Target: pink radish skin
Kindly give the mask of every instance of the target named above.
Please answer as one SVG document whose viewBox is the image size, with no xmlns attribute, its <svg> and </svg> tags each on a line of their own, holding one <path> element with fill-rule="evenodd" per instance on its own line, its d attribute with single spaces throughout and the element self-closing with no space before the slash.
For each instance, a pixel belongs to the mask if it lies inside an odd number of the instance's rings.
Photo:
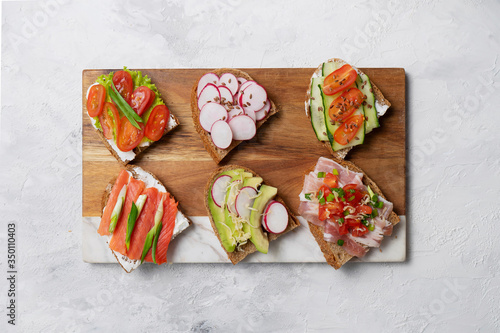
<svg viewBox="0 0 500 333">
<path fill-rule="evenodd" d="M 266 117 L 270 110 L 271 106 L 269 99 L 268 100 L 267 98 L 266 103 L 262 109 L 255 112 L 256 116 L 256 120 L 258 121 L 262 120 Z"/>
<path fill-rule="evenodd" d="M 277 201 L 271 200 L 268 204 L 265 210 L 264 216 L 262 220 L 262 224 L 265 229 L 270 233 L 275 234 L 279 234 L 285 231 L 288 225 L 288 213 L 284 205 Z"/>
<path fill-rule="evenodd" d="M 230 120 L 236 116 L 240 115 L 244 115 L 245 114 L 242 108 L 236 105 L 228 112 L 228 117 L 227 121 L 229 122 Z"/>
<path fill-rule="evenodd" d="M 222 120 L 217 120 L 219 121 L 214 122 L 210 131 L 211 133 L 212 143 L 213 141 L 214 145 L 221 149 L 227 149 L 231 143 L 233 138 L 233 134 L 231 129 L 229 125 L 226 121 Z"/>
<path fill-rule="evenodd" d="M 256 85 L 256 82 L 254 81 L 245 81 L 240 87 L 239 91 L 238 92 L 235 97 L 237 103 L 241 106 L 241 96 L 243 95 L 243 91 L 249 86 L 255 83 Z"/>
<path fill-rule="evenodd" d="M 202 91 L 206 86 L 209 83 L 217 86 L 219 83 L 219 77 L 214 73 L 208 73 L 206 74 L 200 78 L 197 89 L 197 96 L 199 97 Z"/>
<path fill-rule="evenodd" d="M 238 78 L 237 79 L 237 80 L 239 84 L 240 88 L 241 86 L 241 85 L 247 81 L 247 79 L 240 77 Z"/>
<path fill-rule="evenodd" d="M 256 125 L 254 121 L 249 116 L 245 115 L 240 115 L 232 118 L 228 123 L 232 131 L 233 135 L 233 139 L 238 140 L 250 140 L 255 136 L 256 132 Z"/>
<path fill-rule="evenodd" d="M 235 209 L 237 214 L 242 218 L 248 221 L 250 217 L 251 212 L 252 211 L 248 208 L 253 206 L 254 198 L 257 194 L 257 192 L 254 188 L 249 186 L 246 186 L 241 189 L 236 198 L 235 203 Z"/>
<path fill-rule="evenodd" d="M 267 93 L 265 89 L 261 85 L 257 84 L 252 84 L 245 88 L 240 98 L 240 105 L 246 109 L 251 110 L 255 112 L 260 110 L 265 106 L 267 99 Z"/>
<path fill-rule="evenodd" d="M 216 121 L 221 120 L 226 121 L 228 116 L 226 110 L 222 105 L 215 103 L 206 103 L 202 108 L 200 112 L 199 117 L 200 124 L 204 130 L 210 132 L 213 125 Z"/>
<path fill-rule="evenodd" d="M 218 88 L 214 84 L 208 83 L 203 89 L 198 98 L 198 108 L 201 110 L 203 106 L 207 103 L 215 102 L 218 103 L 220 102 L 220 93 Z"/>
<path fill-rule="evenodd" d="M 212 199 L 214 202 L 218 207 L 222 207 L 222 205 L 224 201 L 227 190 L 227 188 L 231 181 L 231 177 L 228 175 L 222 175 L 217 178 L 214 182 L 212 186 L 211 193 Z"/>
<path fill-rule="evenodd" d="M 219 78 L 219 82 L 218 85 L 227 87 L 230 91 L 231 95 L 235 95 L 238 90 L 239 86 L 239 84 L 237 79 L 233 74 L 229 73 L 225 73 Z"/>
<path fill-rule="evenodd" d="M 256 122 L 256 113 L 254 111 L 250 110 L 245 110 L 245 108 L 242 109 L 246 112 L 244 113 L 251 118 L 252 118 L 253 121 Z"/>
<path fill-rule="evenodd" d="M 222 104 L 233 103 L 233 96 L 231 92 L 227 87 L 223 86 L 219 86 L 218 88 L 220 93 L 220 104 Z"/>
</svg>

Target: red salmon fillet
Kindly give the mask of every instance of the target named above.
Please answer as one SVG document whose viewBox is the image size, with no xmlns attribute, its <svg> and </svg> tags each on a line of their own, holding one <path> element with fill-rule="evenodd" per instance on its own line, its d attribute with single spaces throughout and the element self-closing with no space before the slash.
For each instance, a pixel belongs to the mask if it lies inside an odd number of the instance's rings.
<svg viewBox="0 0 500 333">
<path fill-rule="evenodd" d="M 142 252 L 147 234 L 154 225 L 154 219 L 158 204 L 159 204 L 160 196 L 161 195 L 157 189 L 153 187 L 151 187 L 144 190 L 143 194 L 146 194 L 148 198 L 137 220 L 133 231 L 131 236 L 130 245 L 127 255 L 130 259 L 141 259 Z"/>
<path fill-rule="evenodd" d="M 178 203 L 176 203 L 174 198 L 169 195 L 168 193 L 163 194 L 164 202 L 164 213 L 162 219 L 162 228 L 158 240 L 155 257 L 158 265 L 167 262 L 167 252 L 170 241 L 172 237 L 175 224 L 175 220 L 177 212 L 177 207 Z M 152 255 L 152 248 L 148 253 L 145 260 L 149 262 L 153 262 Z"/>
<path fill-rule="evenodd" d="M 109 235 L 109 228 L 111 216 L 113 210 L 117 201 L 118 196 L 124 185 L 128 183 L 129 179 L 129 175 L 126 170 L 122 170 L 117 178 L 115 183 L 109 196 L 107 204 L 102 215 L 101 221 L 97 232 L 101 235 Z"/>
<path fill-rule="evenodd" d="M 127 193 L 123 210 L 122 214 L 113 233 L 111 240 L 109 244 L 110 249 L 122 254 L 126 255 L 127 254 L 125 241 L 126 237 L 126 233 L 128 217 L 130 211 L 132 206 L 132 201 L 136 201 L 139 196 L 143 191 L 145 187 L 144 182 L 131 178 L 127 189 Z"/>
</svg>

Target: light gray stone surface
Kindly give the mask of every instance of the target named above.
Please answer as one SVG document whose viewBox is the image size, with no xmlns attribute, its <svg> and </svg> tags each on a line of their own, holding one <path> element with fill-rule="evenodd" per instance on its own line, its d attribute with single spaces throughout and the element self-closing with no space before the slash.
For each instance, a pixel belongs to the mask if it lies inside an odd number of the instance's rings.
<svg viewBox="0 0 500 333">
<path fill-rule="evenodd" d="M 157 331 L 180 332 L 278 331 L 287 332 L 367 332 L 492 332 L 500 330 L 499 298 L 500 218 L 498 199 L 500 195 L 499 101 L 500 5 L 499 1 L 389 1 L 192 1 L 141 2 L 123 1 L 45 1 L 35 2 L 2 2 L 2 108 L 0 120 L 0 205 L 2 220 L 0 255 L 1 304 L 6 306 L 6 222 L 17 221 L 18 267 L 18 326 L 10 328 L 3 313 L 0 327 L 19 332 Z M 160 267 L 144 266 L 128 276 L 115 264 L 88 264 L 81 261 L 81 75 L 84 68 L 115 68 L 124 65 L 135 68 L 258 67 L 314 67 L 330 57 L 340 57 L 360 67 L 404 67 L 407 74 L 408 142 L 408 262 L 393 264 L 350 264 L 337 271 L 324 264 L 191 264 Z"/>
</svg>

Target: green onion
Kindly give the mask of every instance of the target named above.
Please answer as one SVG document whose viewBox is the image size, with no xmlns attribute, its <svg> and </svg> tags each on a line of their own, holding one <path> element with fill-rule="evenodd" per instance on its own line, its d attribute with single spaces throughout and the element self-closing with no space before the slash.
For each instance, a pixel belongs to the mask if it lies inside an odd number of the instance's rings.
<svg viewBox="0 0 500 333">
<path fill-rule="evenodd" d="M 311 197 L 312 193 L 307 193 L 306 192 L 305 197 L 307 200 L 311 200 Z"/>
<path fill-rule="evenodd" d="M 144 245 L 141 258 L 141 263 L 143 262 L 146 256 L 152 245 L 153 237 L 155 236 L 156 232 L 156 226 L 157 225 L 153 226 L 147 234 Z"/>
<path fill-rule="evenodd" d="M 378 203 L 378 196 L 379 195 L 375 194 L 371 196 L 371 200 L 376 203 L 377 201 Z"/>
<path fill-rule="evenodd" d="M 352 196 L 347 199 L 349 202 L 354 200 L 355 198 L 355 196 Z"/>
<path fill-rule="evenodd" d="M 338 170 L 334 168 L 332 171 L 332 174 L 335 175 L 339 175 L 339 174 Z"/>
<path fill-rule="evenodd" d="M 160 222 L 156 229 L 156 232 L 152 246 L 152 254 L 153 262 L 156 263 L 156 252 L 158 240 L 162 227 L 162 222 Z"/>
<path fill-rule="evenodd" d="M 343 246 L 344 242 L 344 240 L 340 239 L 337 241 L 337 243 L 339 246 Z"/>
<path fill-rule="evenodd" d="M 327 196 L 326 200 L 329 202 L 331 202 L 335 200 L 335 196 L 331 193 Z"/>
<path fill-rule="evenodd" d="M 375 229 L 374 224 L 370 224 L 368 227 L 368 228 L 370 231 L 374 231 L 374 227 Z"/>
<path fill-rule="evenodd" d="M 372 218 L 374 218 L 378 216 L 378 211 L 377 209 L 373 209 L 371 215 Z"/>
<path fill-rule="evenodd" d="M 345 198 L 342 197 L 341 200 L 343 202 L 345 202 Z"/>
<path fill-rule="evenodd" d="M 108 89 L 108 93 L 111 98 L 131 123 L 135 128 L 141 129 L 137 122 L 143 123 L 142 119 L 130 106 L 118 92 L 115 87 L 113 82 L 111 85 L 112 89 Z"/>
<path fill-rule="evenodd" d="M 109 227 L 108 229 L 109 233 L 113 233 L 123 208 L 124 203 L 127 190 L 127 185 L 124 185 L 120 191 L 114 209 L 113 209 Z"/>
<path fill-rule="evenodd" d="M 368 227 L 369 224 L 367 220 L 366 219 L 362 219 L 361 222 L 361 223 L 367 227 Z"/>
<path fill-rule="evenodd" d="M 319 191 L 317 195 L 318 200 L 319 200 L 324 197 L 324 195 L 323 191 Z"/>
<path fill-rule="evenodd" d="M 340 225 L 344 223 L 345 221 L 346 220 L 342 217 L 340 218 L 339 219 L 339 223 Z"/>
<path fill-rule="evenodd" d="M 377 202 L 376 202 L 374 206 L 377 208 L 382 208 L 384 204 L 382 203 L 384 202 L 379 201 Z"/>
<path fill-rule="evenodd" d="M 337 192 L 340 197 L 344 197 L 345 193 L 343 189 L 341 188 L 332 188 L 332 191 Z"/>
<path fill-rule="evenodd" d="M 326 177 L 326 173 L 324 172 L 318 172 L 318 178 L 325 178 Z"/>
<path fill-rule="evenodd" d="M 130 241 L 132 232 L 134 228 L 138 214 L 138 209 L 135 203 L 133 201 L 132 204 L 131 210 L 128 217 L 126 235 L 126 246 L 127 250 L 129 249 L 130 245 Z"/>
<path fill-rule="evenodd" d="M 354 189 L 349 189 L 348 191 L 352 194 L 356 192 L 356 190 Z"/>
<path fill-rule="evenodd" d="M 319 202 L 322 206 L 323 205 L 326 203 L 325 198 L 321 198 L 320 200 L 319 198 Z"/>
<path fill-rule="evenodd" d="M 347 216 L 351 213 L 347 210 L 343 212 L 344 217 L 345 216 Z"/>
</svg>

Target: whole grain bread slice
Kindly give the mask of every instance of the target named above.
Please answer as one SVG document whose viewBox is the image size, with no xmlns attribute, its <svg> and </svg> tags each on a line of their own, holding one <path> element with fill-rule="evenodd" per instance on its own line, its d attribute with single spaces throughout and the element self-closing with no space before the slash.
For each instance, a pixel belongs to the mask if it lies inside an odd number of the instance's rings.
<svg viewBox="0 0 500 333">
<path fill-rule="evenodd" d="M 344 250 L 344 248 L 334 243 L 328 242 L 324 240 L 324 228 L 316 225 L 308 221 L 309 228 L 320 248 L 328 264 L 336 269 L 338 269 L 353 257 Z M 355 172 L 363 173 L 363 182 L 366 186 L 370 186 L 374 193 L 387 200 L 383 193 L 377 185 L 366 173 L 353 163 L 342 159 L 334 158 L 335 161 L 343 166 L 343 167 Z M 388 221 L 395 225 L 401 221 L 399 217 L 393 210 L 388 218 Z M 314 170 L 315 166 L 311 166 L 304 174 L 305 176 Z"/>
<path fill-rule="evenodd" d="M 197 91 L 199 79 L 207 73 L 205 73 L 194 83 L 191 94 L 191 106 L 193 123 L 197 132 L 200 136 L 206 150 L 217 164 L 232 150 L 243 141 L 233 140 L 229 147 L 225 149 L 221 149 L 213 144 L 210 134 L 201 127 L 199 119 L 199 115 Z M 247 73 L 237 69 L 222 68 L 206 72 L 208 73 L 212 72 L 219 76 L 225 73 L 230 73 L 234 75 L 238 78 L 243 78 L 247 80 L 253 80 L 253 78 Z M 257 131 L 273 114 L 278 113 L 278 109 L 272 100 L 268 97 L 271 103 L 271 108 L 265 118 L 256 122 Z"/>
<path fill-rule="evenodd" d="M 126 255 L 121 254 L 111 250 L 116 259 L 122 268 L 128 273 L 132 272 L 136 268 L 140 265 L 140 261 L 134 260 L 129 259 Z M 140 168 L 141 173 L 147 177 L 155 180 L 159 184 L 164 187 L 166 191 L 168 191 L 158 178 L 154 175 L 137 166 L 128 165 L 124 168 L 131 173 L 133 177 L 137 179 L 141 178 L 138 172 Z M 112 189 L 117 177 L 114 177 L 106 186 L 101 201 L 101 219 L 104 208 L 107 204 Z M 183 214 L 179 204 L 177 208 L 182 215 L 188 222 L 189 226 L 192 225 L 192 221 Z M 178 235 L 172 235 L 172 241 L 176 236 Z"/>
<path fill-rule="evenodd" d="M 305 108 L 306 114 L 311 121 L 310 107 L 311 89 L 312 79 L 317 76 L 321 76 L 322 67 L 322 63 L 314 72 L 310 80 L 308 88 L 306 93 L 305 104 Z M 376 100 L 380 105 L 390 107 L 391 103 L 385 98 L 380 90 L 370 78 L 372 89 Z M 348 152 L 354 147 L 345 148 L 334 152 L 329 142 L 324 141 L 322 143 L 330 152 L 335 158 L 340 159 L 344 159 Z M 333 58 L 326 61 L 327 62 L 335 62 L 341 65 L 348 64 L 344 60 L 337 58 Z M 363 73 L 362 71 L 353 66 L 351 67 L 355 68 L 359 72 Z"/>
<path fill-rule="evenodd" d="M 213 183 L 219 174 L 225 171 L 236 169 L 242 169 L 256 177 L 260 177 L 257 173 L 245 167 L 237 165 L 226 165 L 228 166 L 221 167 L 214 171 L 210 176 L 204 190 L 204 200 L 206 209 L 214 232 L 221 244 L 222 249 L 225 251 L 230 261 L 234 264 L 236 264 L 242 260 L 248 255 L 256 251 L 256 248 L 253 243 L 249 241 L 245 244 L 236 248 L 234 252 L 227 252 L 224 248 L 219 234 L 208 205 L 208 195 L 210 195 L 210 191 Z M 300 223 L 294 214 L 290 210 L 284 201 L 277 194 L 274 199 L 283 204 L 287 210 L 289 219 L 288 221 L 288 225 L 284 232 L 280 234 L 272 234 L 268 233 L 268 237 L 269 241 L 272 241 L 292 230 L 300 226 Z M 264 180 L 262 184 L 269 185 Z"/>
</svg>

